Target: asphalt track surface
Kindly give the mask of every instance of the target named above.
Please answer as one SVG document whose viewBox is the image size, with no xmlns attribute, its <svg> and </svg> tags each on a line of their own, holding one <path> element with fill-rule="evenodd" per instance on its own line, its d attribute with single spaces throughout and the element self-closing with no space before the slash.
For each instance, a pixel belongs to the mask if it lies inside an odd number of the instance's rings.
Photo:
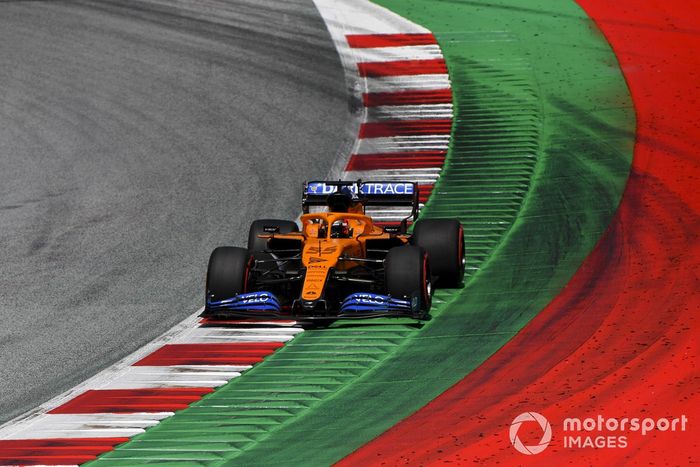
<svg viewBox="0 0 700 467">
<path fill-rule="evenodd" d="M 0 2 L 0 316 L 0 421 L 8 420 L 69 388 L 151 340 L 201 306 L 206 263 L 211 249 L 222 244 L 242 244 L 250 222 L 258 217 L 296 218 L 303 179 L 325 176 L 338 155 L 354 138 L 341 65 L 324 25 L 310 0 L 277 2 L 181 0 L 174 5 L 170 2 Z"/>
</svg>

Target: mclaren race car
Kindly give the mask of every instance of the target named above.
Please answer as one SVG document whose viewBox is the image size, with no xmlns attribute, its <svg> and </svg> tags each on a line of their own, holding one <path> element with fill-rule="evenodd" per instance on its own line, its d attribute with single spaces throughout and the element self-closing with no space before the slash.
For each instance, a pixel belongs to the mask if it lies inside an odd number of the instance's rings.
<svg viewBox="0 0 700 467">
<path fill-rule="evenodd" d="M 284 220 L 257 220 L 251 224 L 247 248 L 217 247 L 210 256 L 206 281 L 206 301 L 203 316 L 226 319 L 251 318 L 268 319 L 272 317 L 313 320 L 383 316 L 404 316 L 420 319 L 428 318 L 434 285 L 456 288 L 463 279 L 465 265 L 463 228 L 455 219 L 418 219 L 418 186 L 411 182 L 314 181 L 305 183 L 302 201 L 301 230 L 295 222 Z M 400 206 L 411 207 L 410 215 L 394 226 L 378 226 L 365 212 L 365 207 Z M 409 220 L 413 222 L 412 233 L 408 233 Z"/>
</svg>

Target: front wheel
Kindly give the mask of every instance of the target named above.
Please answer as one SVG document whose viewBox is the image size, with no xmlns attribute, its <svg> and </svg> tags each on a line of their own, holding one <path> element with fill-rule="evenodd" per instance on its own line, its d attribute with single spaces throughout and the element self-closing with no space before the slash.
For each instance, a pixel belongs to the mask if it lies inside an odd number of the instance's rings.
<svg viewBox="0 0 700 467">
<path fill-rule="evenodd" d="M 416 246 L 401 246 L 392 248 L 388 253 L 385 260 L 385 277 L 387 293 L 392 297 L 413 300 L 418 300 L 416 316 L 421 319 L 426 318 L 431 306 L 432 292 L 431 275 L 428 254 L 424 249 Z"/>
<path fill-rule="evenodd" d="M 218 247 L 211 254 L 208 267 L 206 282 L 206 297 L 207 301 L 219 301 L 227 299 L 246 292 L 248 281 L 249 270 L 252 262 L 252 258 L 247 249 L 236 247 Z"/>
</svg>

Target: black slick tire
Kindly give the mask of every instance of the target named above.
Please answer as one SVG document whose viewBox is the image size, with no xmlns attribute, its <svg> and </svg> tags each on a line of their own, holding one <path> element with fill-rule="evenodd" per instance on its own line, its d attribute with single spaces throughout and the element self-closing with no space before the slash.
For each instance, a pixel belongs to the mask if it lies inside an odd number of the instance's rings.
<svg viewBox="0 0 700 467">
<path fill-rule="evenodd" d="M 249 269 L 252 263 L 252 259 L 247 249 L 236 247 L 218 247 L 211 254 L 208 266 L 206 282 L 206 300 L 218 301 L 230 298 L 245 292 L 248 284 L 248 279 Z"/>
<path fill-rule="evenodd" d="M 418 298 L 420 302 L 420 312 L 418 317 L 425 318 L 430 309 L 432 297 L 432 289 L 429 259 L 427 253 L 423 248 L 409 245 L 391 248 L 388 253 L 385 260 L 385 277 L 387 293 L 393 298 L 410 299 Z"/>
<path fill-rule="evenodd" d="M 427 219 L 417 221 L 414 226 L 411 243 L 426 250 L 430 259 L 431 270 L 435 280 L 435 285 L 441 287 L 459 287 L 463 280 L 465 269 L 465 250 L 463 229 L 459 221 L 452 219 Z"/>
</svg>

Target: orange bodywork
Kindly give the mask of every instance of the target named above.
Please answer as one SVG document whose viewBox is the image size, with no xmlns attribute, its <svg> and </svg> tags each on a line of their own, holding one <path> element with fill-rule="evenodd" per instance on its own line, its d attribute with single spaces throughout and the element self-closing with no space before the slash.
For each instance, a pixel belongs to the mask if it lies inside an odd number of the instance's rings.
<svg viewBox="0 0 700 467">
<path fill-rule="evenodd" d="M 298 240 L 302 238 L 303 247 L 302 252 L 302 264 L 307 268 L 301 295 L 302 300 L 312 301 L 319 299 L 322 295 L 330 269 L 345 270 L 359 265 L 351 260 L 339 260 L 342 256 L 361 258 L 366 258 L 366 244 L 367 240 L 388 239 L 392 237 L 381 228 L 375 225 L 370 217 L 360 212 L 339 213 L 335 212 L 308 213 L 301 216 L 302 228 L 300 233 L 261 235 L 260 238 L 269 238 Z M 339 238 L 336 234 L 334 239 L 333 226 L 343 227 L 344 231 Z M 393 236 L 408 244 L 409 235 L 397 235 Z"/>
</svg>

